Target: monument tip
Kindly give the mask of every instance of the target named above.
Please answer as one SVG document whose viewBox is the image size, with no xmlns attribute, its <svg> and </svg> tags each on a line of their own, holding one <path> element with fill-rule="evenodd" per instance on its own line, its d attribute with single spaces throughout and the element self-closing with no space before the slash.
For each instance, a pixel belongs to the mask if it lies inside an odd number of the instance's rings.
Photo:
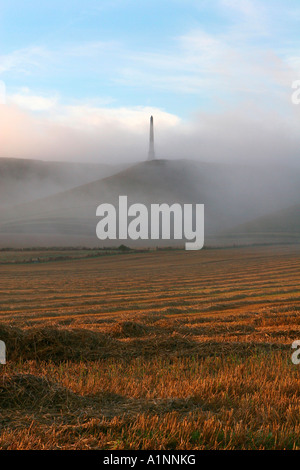
<svg viewBox="0 0 300 470">
<path fill-rule="evenodd" d="M 154 160 L 155 158 L 154 141 L 154 131 L 153 116 L 151 116 L 150 119 L 150 134 L 149 145 L 148 160 Z"/>
</svg>

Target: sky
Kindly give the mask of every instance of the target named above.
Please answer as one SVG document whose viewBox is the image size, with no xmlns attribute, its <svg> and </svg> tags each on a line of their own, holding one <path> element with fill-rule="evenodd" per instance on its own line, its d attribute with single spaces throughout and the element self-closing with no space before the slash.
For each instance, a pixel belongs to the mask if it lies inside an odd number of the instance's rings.
<svg viewBox="0 0 300 470">
<path fill-rule="evenodd" d="M 293 104 L 291 99 L 293 82 L 300 79 L 300 38 L 299 34 L 300 4 L 295 0 L 109 0 L 64 1 L 0 0 L 0 117 L 2 124 L 0 135 L 0 157 L 109 162 L 142 160 L 147 153 L 149 117 L 154 116 L 157 154 L 167 158 L 190 158 L 208 161 L 232 161 L 244 163 L 250 159 L 298 165 L 300 144 L 300 105 Z"/>
</svg>

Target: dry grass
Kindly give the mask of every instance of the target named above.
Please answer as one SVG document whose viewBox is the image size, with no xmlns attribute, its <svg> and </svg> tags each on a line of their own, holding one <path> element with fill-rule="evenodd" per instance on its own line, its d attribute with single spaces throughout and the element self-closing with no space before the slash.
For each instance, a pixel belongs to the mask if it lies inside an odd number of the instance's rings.
<svg viewBox="0 0 300 470">
<path fill-rule="evenodd" d="M 300 449 L 300 406 L 299 367 L 291 363 L 291 343 L 300 337 L 300 280 L 298 248 L 288 247 L 201 251 L 197 253 L 175 252 L 146 253 L 98 259 L 52 263 L 48 265 L 17 265 L 0 268 L 0 338 L 6 342 L 9 364 L 0 368 L 0 448 L 9 449 Z"/>
</svg>

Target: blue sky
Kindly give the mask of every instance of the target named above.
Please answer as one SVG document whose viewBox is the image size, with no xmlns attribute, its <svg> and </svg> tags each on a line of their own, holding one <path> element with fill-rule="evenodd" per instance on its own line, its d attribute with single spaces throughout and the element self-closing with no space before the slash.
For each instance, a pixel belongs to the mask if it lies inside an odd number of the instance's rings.
<svg viewBox="0 0 300 470">
<path fill-rule="evenodd" d="M 92 1 L 82 2 L 47 2 L 48 6 L 37 2 L 11 1 L 2 7 L 1 36 L 2 54 L 15 59 L 16 63 L 3 72 L 2 77 L 6 81 L 8 90 L 15 91 L 23 87 L 27 87 L 36 92 L 50 94 L 58 93 L 64 101 L 81 100 L 97 100 L 101 103 L 109 102 L 115 106 L 157 106 L 182 115 L 195 107 L 195 95 L 198 103 L 207 102 L 208 97 L 204 90 L 192 90 L 181 91 L 180 87 L 169 90 L 168 85 L 162 82 L 159 60 L 160 56 L 170 56 L 176 58 L 180 48 L 180 37 L 204 23 L 206 28 L 219 30 L 224 27 L 221 17 L 203 3 L 203 8 L 194 5 L 202 2 L 176 1 L 153 2 L 139 1 L 115 1 Z M 193 71 L 175 70 L 178 79 L 193 75 Z M 144 80 L 131 81 L 130 76 L 136 73 L 143 76 Z M 162 72 L 168 78 L 168 71 L 164 66 Z M 147 74 L 153 78 L 146 79 Z M 223 14 L 223 21 L 227 21 Z"/>
<path fill-rule="evenodd" d="M 291 107 L 290 98 L 292 81 L 300 78 L 300 39 L 299 34 L 300 4 L 295 0 L 154 0 L 102 0 L 29 1 L 10 0 L 0 2 L 0 78 L 6 85 L 7 105 L 27 115 L 28 119 L 89 131 L 109 122 L 125 127 L 137 136 L 145 130 L 144 124 L 139 128 L 138 122 L 153 112 L 164 130 L 181 124 L 182 134 L 189 134 L 194 128 L 202 113 L 218 116 L 244 108 L 251 118 L 258 107 L 265 113 L 277 113 L 292 120 L 296 111 Z"/>
</svg>

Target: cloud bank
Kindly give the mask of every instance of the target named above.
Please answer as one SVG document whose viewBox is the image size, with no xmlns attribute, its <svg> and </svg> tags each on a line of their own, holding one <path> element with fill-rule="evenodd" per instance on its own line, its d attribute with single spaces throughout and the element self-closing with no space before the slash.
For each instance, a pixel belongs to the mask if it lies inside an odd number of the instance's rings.
<svg viewBox="0 0 300 470">
<path fill-rule="evenodd" d="M 147 157 L 149 116 L 154 115 L 157 154 L 163 158 L 189 158 L 206 161 L 248 162 L 299 165 L 300 135 L 298 131 L 300 120 L 300 107 L 291 103 L 292 83 L 300 77 L 299 45 L 294 34 L 295 20 L 300 14 L 300 9 L 287 1 L 274 0 L 274 8 L 264 1 L 246 0 L 221 0 L 214 2 L 187 0 L 186 4 L 192 6 L 205 16 L 210 14 L 215 23 L 195 22 L 193 27 L 168 39 L 168 45 L 157 42 L 148 47 L 117 38 L 97 37 L 90 41 L 35 44 L 20 48 L 0 56 L 0 78 L 5 79 L 7 87 L 6 105 L 0 105 L 1 131 L 0 157 L 37 158 L 41 159 L 108 162 L 141 161 Z M 99 86 L 99 93 L 85 96 L 77 90 Z M 38 91 L 40 81 L 52 83 L 55 91 Z M 67 97 L 65 90 L 54 85 L 65 80 L 69 88 Z M 23 81 L 22 86 L 11 85 L 10 78 L 14 83 Z M 122 2 L 116 1 L 114 5 L 119 8 Z M 31 87 L 23 84 L 35 82 Z M 177 6 L 183 2 L 177 0 Z"/>
<path fill-rule="evenodd" d="M 300 108 L 290 103 L 286 106 L 290 113 L 277 113 L 271 109 L 263 109 L 251 102 L 240 104 L 224 111 L 211 113 L 200 111 L 191 116 L 191 120 L 182 120 L 177 116 L 156 108 L 146 107 L 118 108 L 98 107 L 81 104 L 71 106 L 61 105 L 57 99 L 31 95 L 27 93 L 23 96 L 18 94 L 7 98 L 7 105 L 0 105 L 1 133 L 1 156 L 5 157 L 98 162 L 113 163 L 129 161 L 141 161 L 146 158 L 148 147 L 149 117 L 153 114 L 155 121 L 155 133 L 157 156 L 163 158 L 187 158 L 205 161 L 221 161 L 225 162 L 286 164 L 299 166 L 300 139 L 298 130 L 300 119 Z M 39 112 L 31 113 L 32 109 Z"/>
</svg>

